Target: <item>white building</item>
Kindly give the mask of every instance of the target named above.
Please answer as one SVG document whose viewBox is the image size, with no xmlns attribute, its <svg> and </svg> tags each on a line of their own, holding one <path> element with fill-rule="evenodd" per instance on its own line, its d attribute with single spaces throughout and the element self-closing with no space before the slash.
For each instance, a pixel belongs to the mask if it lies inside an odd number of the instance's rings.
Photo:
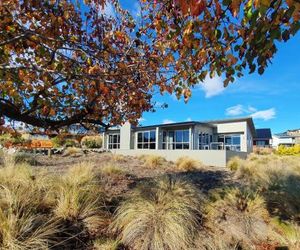
<svg viewBox="0 0 300 250">
<path fill-rule="evenodd" d="M 237 155 L 244 157 L 253 150 L 253 138 L 255 135 L 255 128 L 251 117 L 247 117 L 242 118 L 208 121 L 202 122 L 194 121 L 154 125 L 150 126 L 134 127 L 127 123 L 118 129 L 109 129 L 104 135 L 104 146 L 106 149 L 116 153 L 127 155 L 154 154 L 160 155 L 164 157 L 168 160 L 175 160 L 179 157 L 186 156 L 199 160 L 205 164 L 215 166 L 225 166 L 227 161 L 233 156 Z"/>
</svg>

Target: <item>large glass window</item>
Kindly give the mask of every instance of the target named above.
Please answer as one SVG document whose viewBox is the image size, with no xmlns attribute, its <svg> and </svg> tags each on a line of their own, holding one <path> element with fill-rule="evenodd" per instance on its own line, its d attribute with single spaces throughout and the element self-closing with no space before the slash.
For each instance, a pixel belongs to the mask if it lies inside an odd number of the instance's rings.
<svg viewBox="0 0 300 250">
<path fill-rule="evenodd" d="M 169 145 L 169 149 L 189 149 L 189 130 L 176 130 L 172 131 L 169 131 L 169 139 L 168 143 Z"/>
<path fill-rule="evenodd" d="M 199 149 L 209 149 L 209 145 L 211 141 L 212 143 L 212 135 L 210 135 L 207 133 L 199 133 L 198 142 L 199 140 Z"/>
<path fill-rule="evenodd" d="M 111 134 L 109 135 L 108 144 L 108 148 L 111 149 L 119 149 L 120 147 L 120 134 Z"/>
<path fill-rule="evenodd" d="M 219 135 L 218 138 L 218 142 L 222 143 L 223 144 L 225 149 L 236 151 L 240 151 L 241 149 L 241 138 L 240 134 L 231 134 L 227 135 Z"/>
<path fill-rule="evenodd" d="M 137 145 L 138 149 L 155 149 L 156 145 L 156 131 L 154 130 L 152 131 L 146 131 L 138 132 L 137 135 Z"/>
</svg>

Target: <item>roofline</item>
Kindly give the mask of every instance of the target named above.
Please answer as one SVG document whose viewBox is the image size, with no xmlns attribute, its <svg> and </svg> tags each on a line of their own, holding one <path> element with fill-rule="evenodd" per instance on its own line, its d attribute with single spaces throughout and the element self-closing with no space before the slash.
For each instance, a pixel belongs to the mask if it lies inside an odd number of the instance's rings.
<svg viewBox="0 0 300 250">
<path fill-rule="evenodd" d="M 170 127 L 187 126 L 192 126 L 200 124 L 204 124 L 210 126 L 210 124 L 203 123 L 203 122 L 192 121 L 188 121 L 186 122 L 179 122 L 173 123 L 159 124 L 144 126 L 138 126 L 133 128 L 136 130 L 140 130 L 152 128 L 161 127 Z"/>
<path fill-rule="evenodd" d="M 215 123 L 217 124 L 222 123 L 239 122 L 246 121 L 248 124 L 251 130 L 253 138 L 256 136 L 256 131 L 255 126 L 253 122 L 253 120 L 251 116 L 246 116 L 248 117 L 231 118 L 229 118 L 221 120 L 217 120 L 205 121 L 208 123 Z"/>
</svg>

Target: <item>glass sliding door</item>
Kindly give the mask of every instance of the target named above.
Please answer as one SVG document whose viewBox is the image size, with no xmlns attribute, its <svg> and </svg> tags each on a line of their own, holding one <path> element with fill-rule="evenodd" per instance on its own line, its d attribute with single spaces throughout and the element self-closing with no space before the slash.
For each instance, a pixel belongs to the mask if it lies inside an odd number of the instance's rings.
<svg viewBox="0 0 300 250">
<path fill-rule="evenodd" d="M 168 149 L 189 149 L 189 130 L 174 130 L 168 132 Z"/>
<path fill-rule="evenodd" d="M 146 131 L 138 132 L 137 135 L 137 148 L 140 149 L 155 149 L 156 147 L 156 131 L 154 130 L 150 130 L 152 131 Z"/>
<path fill-rule="evenodd" d="M 239 134 L 227 134 L 225 135 L 219 135 L 218 137 L 218 141 L 221 145 L 222 143 L 222 148 L 227 149 L 225 150 L 240 151 L 241 149 L 241 135 Z"/>
</svg>

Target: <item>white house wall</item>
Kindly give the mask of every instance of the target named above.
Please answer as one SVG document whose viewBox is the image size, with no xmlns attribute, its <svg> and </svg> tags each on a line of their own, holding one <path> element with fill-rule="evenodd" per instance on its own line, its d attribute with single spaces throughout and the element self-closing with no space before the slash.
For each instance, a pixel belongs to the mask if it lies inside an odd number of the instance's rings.
<svg viewBox="0 0 300 250">
<path fill-rule="evenodd" d="M 248 128 L 246 120 L 245 122 L 241 122 L 223 123 L 215 124 L 217 127 L 217 133 L 220 134 L 234 134 L 241 133 L 241 151 L 244 152 L 248 152 L 250 149 L 247 150 L 248 138 Z M 250 135 L 251 135 L 250 129 L 249 131 Z"/>
</svg>

